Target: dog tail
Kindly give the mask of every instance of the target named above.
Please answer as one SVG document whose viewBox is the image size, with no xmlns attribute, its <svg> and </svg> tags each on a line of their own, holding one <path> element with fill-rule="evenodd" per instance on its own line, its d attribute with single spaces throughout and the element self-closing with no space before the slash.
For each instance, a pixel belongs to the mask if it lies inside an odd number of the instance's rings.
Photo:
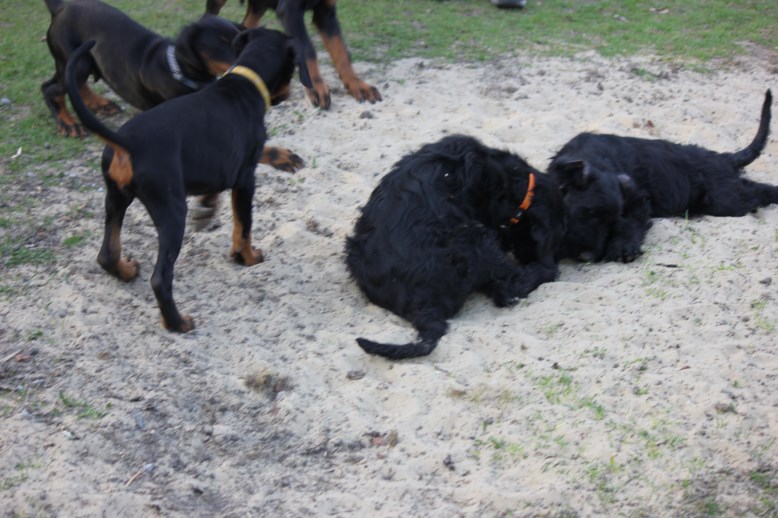
<svg viewBox="0 0 778 518">
<path fill-rule="evenodd" d="M 76 75 L 76 70 L 80 59 L 95 45 L 95 41 L 91 40 L 84 43 L 71 54 L 67 62 L 65 73 L 65 78 L 68 96 L 74 109 L 84 126 L 98 136 L 116 151 L 121 148 L 126 153 L 127 145 L 122 137 L 101 123 L 86 106 L 80 94 Z"/>
<path fill-rule="evenodd" d="M 741 168 L 751 163 L 760 155 L 766 144 L 770 128 L 772 96 L 770 88 L 765 93 L 765 100 L 762 108 L 759 128 L 755 137 L 751 144 L 744 149 L 731 154 L 732 161 L 736 168 Z"/>
<path fill-rule="evenodd" d="M 436 347 L 440 339 L 447 332 L 447 325 L 445 321 L 440 322 L 435 322 L 427 326 L 423 329 L 418 329 L 419 333 L 419 338 L 414 342 L 402 345 L 378 343 L 364 338 L 356 338 L 358 344 L 363 350 L 369 354 L 376 355 L 395 360 L 413 358 L 429 355 Z"/>
<path fill-rule="evenodd" d="M 46 5 L 52 16 L 61 10 L 64 5 L 64 0 L 44 0 Z"/>
</svg>

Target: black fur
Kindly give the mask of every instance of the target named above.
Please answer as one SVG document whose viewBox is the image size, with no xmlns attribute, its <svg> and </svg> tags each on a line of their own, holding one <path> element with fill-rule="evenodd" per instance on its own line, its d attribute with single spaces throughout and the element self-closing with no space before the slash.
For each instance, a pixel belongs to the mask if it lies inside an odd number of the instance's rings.
<svg viewBox="0 0 778 518">
<path fill-rule="evenodd" d="M 336 0 L 248 0 L 246 14 L 242 23 L 247 29 L 259 26 L 260 20 L 268 9 L 274 9 L 286 33 L 292 36 L 299 56 L 304 64 L 301 68 L 301 77 L 304 83 L 312 83 L 312 87 L 306 87 L 306 94 L 314 106 L 329 109 L 331 102 L 330 91 L 320 72 L 315 48 L 308 34 L 304 17 L 306 11 L 312 11 L 314 25 L 322 38 L 324 45 L 332 59 L 332 63 L 349 93 L 360 102 L 366 101 L 373 103 L 383 100 L 378 90 L 358 77 L 353 69 L 350 56 L 340 29 L 336 8 Z M 206 0 L 206 12 L 217 15 L 227 0 Z M 307 79 L 302 77 L 305 72 Z"/>
<path fill-rule="evenodd" d="M 64 104 L 66 90 L 64 72 L 67 61 L 72 52 L 87 41 L 96 41 L 89 59 L 82 59 L 74 72 L 79 88 L 86 88 L 88 76 L 104 80 L 118 96 L 139 109 L 146 110 L 166 100 L 193 92 L 225 71 L 237 56 L 230 42 L 239 33 L 236 25 L 213 15 L 204 15 L 196 22 L 185 27 L 174 41 L 155 33 L 136 22 L 119 10 L 98 0 L 45 0 L 52 17 L 46 38 L 55 66 L 55 75 L 41 86 L 46 103 L 58 124 L 60 134 L 76 137 L 83 136 L 83 130 L 71 120 Z M 115 104 L 101 98 L 98 104 L 89 107 L 94 111 L 107 114 L 116 113 L 120 109 Z M 184 81 L 174 77 L 168 62 L 167 53 L 170 45 L 175 46 L 175 56 Z"/>
<path fill-rule="evenodd" d="M 80 97 L 76 73 L 79 59 L 86 56 L 93 42 L 87 42 L 74 52 L 66 68 L 68 93 L 75 110 L 85 126 L 106 141 L 102 166 L 106 189 L 106 210 L 104 239 L 97 261 L 108 272 L 128 282 L 138 275 L 138 262 L 121 257 L 120 233 L 125 212 L 136 196 L 143 203 L 153 220 L 159 236 L 159 252 L 151 281 L 162 315 L 164 324 L 170 331 L 185 332 L 195 327 L 192 319 L 179 314 L 172 296 L 173 268 L 182 245 L 187 208 L 186 195 L 209 195 L 231 189 L 234 224 L 232 256 L 240 263 L 250 265 L 262 261 L 262 254 L 251 246 L 252 204 L 255 185 L 255 169 L 267 137 L 264 125 L 264 116 L 268 106 L 252 80 L 232 72 L 194 93 L 172 99 L 136 116 L 115 132 L 104 126 L 87 108 Z M 235 40 L 239 53 L 236 64 L 251 70 L 264 80 L 273 100 L 280 101 L 284 95 L 271 95 L 277 92 L 288 93 L 288 86 L 295 68 L 295 53 L 290 39 L 282 33 L 265 29 L 242 32 Z"/>
<path fill-rule="evenodd" d="M 560 184 L 569 216 L 569 228 L 557 256 L 594 261 L 632 261 L 641 254 L 641 247 L 652 217 L 708 215 L 719 216 L 742 216 L 761 207 L 778 202 L 778 187 L 742 178 L 743 168 L 758 157 L 766 145 L 771 117 L 771 91 L 766 91 L 759 128 L 751 144 L 744 149 L 733 153 L 719 153 L 693 145 L 682 145 L 666 141 L 584 133 L 575 137 L 558 152 L 549 166 L 549 173 Z"/>
<path fill-rule="evenodd" d="M 458 312 L 471 292 L 484 292 L 500 307 L 511 305 L 543 283 L 554 280 L 558 272 L 554 255 L 565 229 L 565 217 L 561 197 L 556 184 L 543 174 L 535 173 L 536 182 L 532 204 L 516 224 L 510 224 L 527 193 L 531 168 L 523 159 L 509 152 L 490 148 L 468 136 L 449 136 L 401 159 L 381 181 L 365 206 L 346 245 L 346 262 L 351 275 L 372 302 L 410 321 L 419 333 L 418 341 L 404 345 L 381 344 L 361 338 L 356 340 L 366 352 L 394 359 L 416 357 L 429 354 L 447 330 L 446 320 Z M 524 264 L 520 265 L 508 255 L 509 250 Z"/>
</svg>

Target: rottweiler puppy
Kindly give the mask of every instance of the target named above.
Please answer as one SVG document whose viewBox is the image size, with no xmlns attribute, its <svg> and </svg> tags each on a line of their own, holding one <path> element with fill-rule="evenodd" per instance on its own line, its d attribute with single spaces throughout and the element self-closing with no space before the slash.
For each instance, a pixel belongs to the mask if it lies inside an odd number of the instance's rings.
<svg viewBox="0 0 778 518">
<path fill-rule="evenodd" d="M 298 51 L 307 67 L 313 86 L 306 88 L 306 93 L 314 106 L 329 109 L 331 102 L 330 92 L 320 73 L 315 49 L 305 27 L 304 14 L 307 10 L 313 11 L 313 22 L 317 29 L 339 75 L 349 93 L 360 102 L 367 101 L 371 103 L 382 100 L 380 93 L 377 89 L 359 78 L 353 70 L 349 53 L 342 36 L 336 12 L 336 0 L 248 0 L 247 11 L 242 24 L 248 28 L 257 27 L 264 13 L 270 8 L 275 10 L 285 31 L 293 37 Z M 206 12 L 213 14 L 218 14 L 226 0 L 206 0 Z"/>
<path fill-rule="evenodd" d="M 102 160 L 102 171 L 106 186 L 104 241 L 97 260 L 104 269 L 121 280 L 130 281 L 138 275 L 138 262 L 121 256 L 120 234 L 125 211 L 136 197 L 143 203 L 157 228 L 159 240 L 159 251 L 151 282 L 161 311 L 164 326 L 171 331 L 186 332 L 194 328 L 193 318 L 180 315 L 173 299 L 172 289 L 174 264 L 182 246 L 187 210 L 186 195 L 210 195 L 231 189 L 234 228 L 231 255 L 238 263 L 249 266 L 263 261 L 263 253 L 253 247 L 251 237 L 253 195 L 255 188 L 255 169 L 267 137 L 264 122 L 265 111 L 288 96 L 290 79 L 296 66 L 294 47 L 289 37 L 277 31 L 256 29 L 241 33 L 233 44 L 239 53 L 236 63 L 222 78 L 194 93 L 172 99 L 138 115 L 115 132 L 104 126 L 92 113 L 81 98 L 77 72 L 81 61 L 95 44 L 90 41 L 77 49 L 71 56 L 66 69 L 68 96 L 83 125 L 106 142 Z"/>
</svg>

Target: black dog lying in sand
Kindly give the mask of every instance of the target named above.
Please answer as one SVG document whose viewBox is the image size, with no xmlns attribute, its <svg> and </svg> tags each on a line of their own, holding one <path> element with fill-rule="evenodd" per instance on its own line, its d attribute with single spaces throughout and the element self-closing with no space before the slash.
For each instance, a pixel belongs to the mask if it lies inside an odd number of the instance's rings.
<svg viewBox="0 0 778 518">
<path fill-rule="evenodd" d="M 373 192 L 346 244 L 346 261 L 351 274 L 370 301 L 395 313 L 411 322 L 419 334 L 418 341 L 404 345 L 381 344 L 361 338 L 356 340 L 366 352 L 394 359 L 417 357 L 430 354 L 447 330 L 446 320 L 454 315 L 472 292 L 482 291 L 501 307 L 513 304 L 543 283 L 555 280 L 558 270 L 554 256 L 565 230 L 565 218 L 562 200 L 557 184 L 545 175 L 537 173 L 522 159 L 511 153 L 486 147 L 473 138 L 462 136 L 449 136 L 401 159 Z M 506 254 L 511 250 L 522 265 Z"/>
<path fill-rule="evenodd" d="M 778 187 L 742 178 L 742 168 L 754 161 L 765 147 L 769 131 L 772 95 L 769 89 L 765 97 L 758 131 L 752 143 L 744 149 L 733 153 L 718 153 L 693 145 L 681 145 L 662 140 L 654 140 L 585 133 L 576 136 L 559 151 L 549 166 L 549 173 L 560 185 L 569 216 L 569 228 L 557 256 L 592 261 L 631 261 L 641 254 L 641 246 L 650 224 L 650 218 L 689 215 L 742 216 L 761 207 L 778 202 Z"/>
</svg>

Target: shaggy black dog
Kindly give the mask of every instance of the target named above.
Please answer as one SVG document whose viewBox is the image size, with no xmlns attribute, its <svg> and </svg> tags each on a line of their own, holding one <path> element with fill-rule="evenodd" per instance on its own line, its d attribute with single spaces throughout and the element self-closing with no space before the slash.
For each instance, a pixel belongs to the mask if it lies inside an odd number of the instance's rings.
<svg viewBox="0 0 778 518">
<path fill-rule="evenodd" d="M 772 94 L 767 90 L 761 114 L 759 129 L 752 143 L 744 149 L 733 153 L 718 153 L 693 145 L 682 145 L 666 141 L 584 133 L 575 137 L 558 152 L 549 166 L 549 174 L 559 182 L 569 216 L 568 230 L 557 256 L 592 261 L 631 261 L 641 254 L 641 246 L 652 217 L 707 215 L 720 216 L 742 216 L 761 207 L 778 202 L 778 187 L 754 182 L 741 177 L 744 167 L 754 161 L 765 147 L 769 131 Z"/>
<path fill-rule="evenodd" d="M 366 352 L 394 359 L 423 356 L 430 353 L 447 330 L 446 320 L 459 310 L 470 293 L 478 291 L 487 295 L 500 307 L 511 305 L 543 283 L 554 280 L 558 272 L 555 253 L 565 230 L 564 206 L 557 184 L 545 175 L 535 172 L 524 160 L 509 152 L 490 148 L 467 136 L 449 136 L 401 159 L 381 181 L 372 194 L 346 244 L 346 259 L 351 275 L 373 303 L 390 310 L 412 323 L 419 333 L 418 341 L 404 345 L 380 344 L 360 337 L 357 341 Z M 522 265 L 506 254 L 510 250 Z"/>
</svg>

